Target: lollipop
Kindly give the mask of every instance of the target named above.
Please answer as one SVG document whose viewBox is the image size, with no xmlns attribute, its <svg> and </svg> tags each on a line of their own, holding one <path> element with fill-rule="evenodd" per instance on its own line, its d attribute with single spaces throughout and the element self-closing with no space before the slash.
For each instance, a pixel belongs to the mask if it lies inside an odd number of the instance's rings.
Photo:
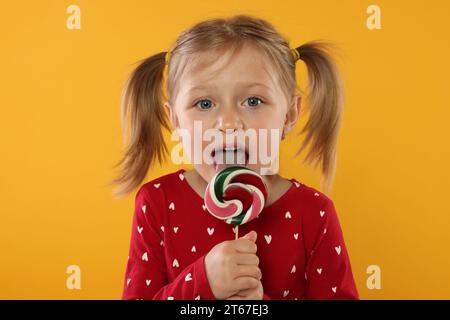
<svg viewBox="0 0 450 320">
<path fill-rule="evenodd" d="M 259 216 L 264 207 L 267 197 L 267 188 L 263 180 L 259 174 L 249 168 L 238 166 L 231 166 L 217 172 L 207 186 L 204 198 L 205 205 L 209 213 L 217 218 L 225 221 L 226 223 L 236 225 L 236 240 L 238 237 L 238 226 L 248 222 Z"/>
</svg>

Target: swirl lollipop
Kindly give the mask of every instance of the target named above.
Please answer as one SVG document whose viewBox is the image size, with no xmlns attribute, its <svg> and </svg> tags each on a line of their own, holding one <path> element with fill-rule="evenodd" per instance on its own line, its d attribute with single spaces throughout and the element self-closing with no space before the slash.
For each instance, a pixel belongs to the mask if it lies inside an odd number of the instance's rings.
<svg viewBox="0 0 450 320">
<path fill-rule="evenodd" d="M 217 172 L 208 184 L 205 192 L 204 201 L 206 207 L 209 213 L 217 218 L 225 221 L 226 223 L 236 225 L 236 240 L 238 237 L 238 226 L 248 222 L 259 216 L 264 207 L 267 197 L 267 188 L 263 180 L 259 174 L 249 168 L 238 166 L 231 166 Z"/>
</svg>

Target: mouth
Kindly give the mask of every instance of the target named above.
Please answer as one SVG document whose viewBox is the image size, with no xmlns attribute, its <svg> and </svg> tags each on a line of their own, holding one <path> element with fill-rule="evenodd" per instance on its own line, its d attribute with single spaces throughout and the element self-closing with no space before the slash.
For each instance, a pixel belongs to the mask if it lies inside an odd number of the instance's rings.
<svg viewBox="0 0 450 320">
<path fill-rule="evenodd" d="M 213 149 L 211 153 L 212 158 L 215 171 L 219 171 L 225 168 L 233 166 L 247 166 L 248 164 L 249 156 L 248 151 L 244 148 L 238 147 L 226 147 Z"/>
</svg>

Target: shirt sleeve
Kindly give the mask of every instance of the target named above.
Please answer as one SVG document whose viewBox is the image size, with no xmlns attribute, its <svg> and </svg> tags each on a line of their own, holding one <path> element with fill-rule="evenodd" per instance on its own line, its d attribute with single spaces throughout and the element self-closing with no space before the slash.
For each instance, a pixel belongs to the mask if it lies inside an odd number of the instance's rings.
<svg viewBox="0 0 450 320">
<path fill-rule="evenodd" d="M 207 278 L 203 255 L 180 272 L 176 278 L 169 283 L 167 275 L 167 270 L 165 260 L 165 251 L 163 243 L 163 234 L 158 202 L 155 196 L 150 196 L 142 186 L 136 194 L 128 261 L 126 269 L 122 295 L 123 300 L 139 299 L 152 300 L 171 300 L 175 299 L 188 300 L 196 300 L 200 299 L 211 300 L 216 299 L 211 289 Z"/>
<path fill-rule="evenodd" d="M 307 262 L 305 278 L 306 278 L 306 293 L 304 299 L 338 299 L 359 300 L 358 293 L 353 276 L 349 257 L 344 240 L 343 235 L 333 201 L 326 197 L 324 202 L 318 212 L 313 212 L 304 225 L 304 230 L 307 253 Z"/>
</svg>

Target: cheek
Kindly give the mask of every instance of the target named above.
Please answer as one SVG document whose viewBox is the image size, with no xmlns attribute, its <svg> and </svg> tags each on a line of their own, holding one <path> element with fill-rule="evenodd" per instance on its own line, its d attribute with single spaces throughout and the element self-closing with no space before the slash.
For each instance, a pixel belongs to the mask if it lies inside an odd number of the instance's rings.
<svg viewBox="0 0 450 320">
<path fill-rule="evenodd" d="M 252 128 L 257 130 L 258 131 L 262 129 L 265 129 L 270 132 L 271 129 L 277 129 L 281 132 L 284 126 L 285 118 L 279 113 L 277 114 L 272 114 L 259 118 L 253 118 L 248 124 L 248 128 Z"/>
<path fill-rule="evenodd" d="M 180 122 L 180 136 L 184 152 L 191 163 L 197 162 L 201 161 L 202 164 L 205 161 L 203 151 L 211 142 L 204 139 L 205 133 L 206 128 L 204 122 L 199 120 L 192 121 Z"/>
<path fill-rule="evenodd" d="M 194 140 L 193 142 L 194 132 L 194 123 L 188 119 L 185 114 L 178 114 L 178 121 L 179 127 L 177 128 L 178 136 L 182 145 L 183 151 L 186 156 L 188 161 L 192 161 L 193 150 L 193 146 Z"/>
<path fill-rule="evenodd" d="M 255 128 L 256 130 L 258 150 L 258 157 L 265 157 L 265 159 L 269 159 L 269 157 L 273 161 L 278 158 L 280 145 L 284 124 L 284 119 L 280 113 L 276 114 L 273 114 L 262 119 Z"/>
<path fill-rule="evenodd" d="M 213 122 L 217 117 L 211 112 L 206 112 L 202 113 L 195 110 L 189 110 L 185 112 L 179 117 L 180 121 L 180 127 L 185 128 L 194 133 L 194 127 L 196 131 L 201 129 L 202 133 L 207 129 L 213 126 Z"/>
<path fill-rule="evenodd" d="M 285 117 L 285 113 L 282 106 L 267 106 L 258 110 L 254 110 L 246 115 L 247 124 L 254 128 L 279 128 L 284 122 Z"/>
</svg>

